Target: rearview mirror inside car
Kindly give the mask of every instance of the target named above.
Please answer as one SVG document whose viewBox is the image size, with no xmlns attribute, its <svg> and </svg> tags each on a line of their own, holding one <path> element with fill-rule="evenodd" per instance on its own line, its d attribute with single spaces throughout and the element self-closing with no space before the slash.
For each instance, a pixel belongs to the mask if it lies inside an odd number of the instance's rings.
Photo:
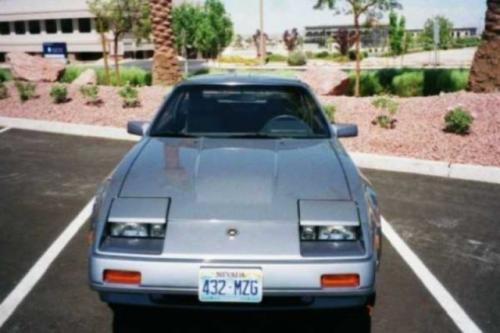
<svg viewBox="0 0 500 333">
<path fill-rule="evenodd" d="M 129 121 L 127 125 L 127 132 L 130 134 L 135 135 L 142 136 L 146 133 L 149 126 L 149 122 L 141 121 Z"/>
<path fill-rule="evenodd" d="M 357 137 L 358 135 L 358 126 L 354 124 L 346 124 L 339 123 L 332 125 L 332 126 L 336 132 L 338 138 Z"/>
</svg>

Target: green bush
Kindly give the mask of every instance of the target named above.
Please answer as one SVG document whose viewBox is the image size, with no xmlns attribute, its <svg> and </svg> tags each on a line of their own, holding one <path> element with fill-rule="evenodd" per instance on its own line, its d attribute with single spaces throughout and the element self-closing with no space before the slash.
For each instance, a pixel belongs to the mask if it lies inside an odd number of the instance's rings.
<svg viewBox="0 0 500 333">
<path fill-rule="evenodd" d="M 349 60 L 352 61 L 356 61 L 356 51 L 354 50 L 349 50 L 348 55 Z M 360 60 L 362 60 L 368 56 L 368 53 L 365 51 L 361 52 L 360 53 Z"/>
<path fill-rule="evenodd" d="M 314 58 L 321 59 L 325 59 L 330 57 L 330 53 L 327 51 L 322 51 L 320 52 L 315 54 L 314 57 Z"/>
<path fill-rule="evenodd" d="M 86 103 L 92 105 L 97 105 L 101 103 L 102 102 L 100 98 L 99 97 L 99 87 L 96 85 L 85 85 L 80 87 L 80 91 L 84 98 L 86 99 Z"/>
<path fill-rule="evenodd" d="M 8 97 L 9 95 L 8 90 L 4 83 L 2 82 L 0 82 L 0 99 L 4 99 Z"/>
<path fill-rule="evenodd" d="M 433 69 L 431 70 L 426 70 L 424 73 L 424 80 L 423 95 L 426 96 L 437 95 L 443 92 L 453 92 L 463 90 L 467 87 L 469 76 L 469 71 L 461 70 L 437 69 Z"/>
<path fill-rule="evenodd" d="M 307 64 L 307 60 L 306 56 L 303 52 L 299 51 L 295 51 L 291 53 L 288 58 L 288 65 L 291 66 L 303 66 Z"/>
<path fill-rule="evenodd" d="M 360 95 L 363 97 L 368 96 L 372 96 L 377 95 L 383 92 L 383 88 L 380 83 L 375 73 L 371 72 L 362 72 L 360 79 Z M 350 77 L 349 85 L 348 94 L 352 96 L 354 95 L 355 81 L 355 74 L 353 73 Z"/>
<path fill-rule="evenodd" d="M 124 87 L 120 89 L 118 93 L 122 97 L 123 101 L 123 107 L 127 108 L 132 107 L 136 107 L 140 106 L 140 102 L 138 96 L 138 90 L 130 85 L 128 82 Z"/>
<path fill-rule="evenodd" d="M 50 95 L 55 103 L 57 104 L 66 102 L 68 93 L 66 86 L 62 84 L 56 84 L 52 86 L 50 93 Z"/>
<path fill-rule="evenodd" d="M 12 76 L 10 71 L 6 69 L 0 68 L 0 82 L 3 82 L 12 80 Z"/>
<path fill-rule="evenodd" d="M 267 61 L 270 62 L 286 62 L 288 58 L 287 56 L 280 54 L 271 54 L 267 56 Z"/>
<path fill-rule="evenodd" d="M 334 123 L 335 121 L 336 106 L 333 104 L 326 104 L 322 106 L 323 108 L 323 110 L 328 119 L 331 123 Z"/>
<path fill-rule="evenodd" d="M 399 109 L 399 104 L 390 97 L 388 96 L 381 96 L 376 98 L 372 101 L 372 105 L 376 108 L 382 112 L 372 121 L 372 124 L 377 125 L 383 128 L 388 129 L 394 129 L 397 121 L 394 117 Z"/>
<path fill-rule="evenodd" d="M 17 81 L 15 83 L 21 102 L 24 102 L 35 97 L 36 95 L 36 86 L 34 83 Z"/>
<path fill-rule="evenodd" d="M 421 96 L 423 95 L 423 91 L 424 77 L 423 72 L 419 71 L 420 72 L 408 72 L 394 77 L 392 84 L 392 91 L 397 95 L 401 97 Z"/>
<path fill-rule="evenodd" d="M 110 73 L 110 80 L 109 85 L 114 86 L 124 86 L 128 82 L 132 86 L 148 86 L 152 84 L 152 78 L 151 73 L 145 70 L 138 67 L 122 67 L 120 70 L 120 78 L 118 78 L 115 71 L 111 70 Z M 98 85 L 106 85 L 105 78 L 104 69 L 100 68 L 96 70 L 97 77 L 97 81 Z"/>
<path fill-rule="evenodd" d="M 66 66 L 66 67 L 63 74 L 59 80 L 59 82 L 64 83 L 70 83 L 74 81 L 86 68 L 78 66 L 74 66 L 70 65 L 71 66 Z"/>
<path fill-rule="evenodd" d="M 444 118 L 445 122 L 445 131 L 462 135 L 469 133 L 471 126 L 473 122 L 473 118 L 471 114 L 461 106 L 458 106 L 448 111 Z"/>
</svg>

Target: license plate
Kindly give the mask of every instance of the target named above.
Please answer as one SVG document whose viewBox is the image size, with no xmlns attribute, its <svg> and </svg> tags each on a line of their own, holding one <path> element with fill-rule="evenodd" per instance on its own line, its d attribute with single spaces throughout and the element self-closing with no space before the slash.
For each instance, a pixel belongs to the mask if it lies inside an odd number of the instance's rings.
<svg viewBox="0 0 500 333">
<path fill-rule="evenodd" d="M 262 270 L 258 269 L 228 269 L 206 268 L 201 268 L 199 272 L 199 281 L 198 294 L 200 302 L 226 302 L 259 303 L 262 299 L 262 285 L 263 277 Z"/>
</svg>

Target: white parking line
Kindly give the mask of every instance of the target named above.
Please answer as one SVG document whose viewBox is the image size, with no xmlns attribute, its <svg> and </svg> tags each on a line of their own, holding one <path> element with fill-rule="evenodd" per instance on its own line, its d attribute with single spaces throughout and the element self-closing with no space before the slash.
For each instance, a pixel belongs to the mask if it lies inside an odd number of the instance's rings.
<svg viewBox="0 0 500 333">
<path fill-rule="evenodd" d="M 5 132 L 9 130 L 10 128 L 11 127 L 6 127 L 1 129 L 0 130 L 0 134 Z"/>
<path fill-rule="evenodd" d="M 88 219 L 90 217 L 94 200 L 93 198 L 66 228 L 37 261 L 23 278 L 4 300 L 0 305 L 0 329 L 9 318 L 42 277 L 53 262 Z"/>
<path fill-rule="evenodd" d="M 416 275 L 461 331 L 470 333 L 483 332 L 479 328 L 441 283 L 425 265 L 422 261 L 409 247 L 386 220 L 382 217 L 382 229 L 384 235 Z"/>
<path fill-rule="evenodd" d="M 421 260 L 409 247 L 386 220 L 382 217 L 382 228 L 384 235 L 424 285 L 461 331 L 471 333 L 482 332 L 480 328 L 476 325 L 454 298 L 445 288 L 442 284 L 425 265 Z M 0 329 L 17 308 L 47 271 L 50 266 L 88 219 L 91 214 L 94 199 L 92 199 L 82 210 L 45 252 L 23 278 L 18 285 L 14 288 L 0 305 Z"/>
</svg>

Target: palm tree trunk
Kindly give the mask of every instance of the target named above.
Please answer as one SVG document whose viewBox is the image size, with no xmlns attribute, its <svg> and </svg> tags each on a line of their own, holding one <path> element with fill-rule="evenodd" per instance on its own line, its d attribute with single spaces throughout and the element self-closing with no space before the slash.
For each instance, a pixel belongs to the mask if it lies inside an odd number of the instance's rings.
<svg viewBox="0 0 500 333">
<path fill-rule="evenodd" d="M 488 9 L 486 15 L 486 21 L 485 30 L 483 36 L 483 40 L 475 55 L 469 82 L 469 90 L 476 92 L 495 92 L 500 91 L 500 0 L 487 0 Z"/>
<path fill-rule="evenodd" d="M 158 85 L 171 85 L 176 83 L 181 80 L 181 75 L 174 43 L 174 36 L 171 23 L 172 0 L 150 0 L 151 10 L 151 20 L 155 51 L 153 65 L 153 84 Z"/>
</svg>

